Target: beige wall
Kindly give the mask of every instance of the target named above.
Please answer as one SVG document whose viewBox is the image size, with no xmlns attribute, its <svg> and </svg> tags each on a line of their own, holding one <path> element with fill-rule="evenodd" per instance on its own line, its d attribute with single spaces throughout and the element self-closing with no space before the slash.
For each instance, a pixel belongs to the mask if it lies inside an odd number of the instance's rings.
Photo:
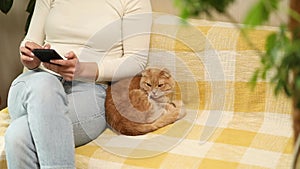
<svg viewBox="0 0 300 169">
<path fill-rule="evenodd" d="M 27 17 L 27 13 L 25 11 L 28 0 L 15 0 L 12 8 L 10 12 L 6 15 L 0 12 L 0 24 L 1 22 L 0 31 L 0 52 L 1 50 L 0 57 L 0 95 L 2 102 L 0 108 L 6 107 L 6 102 L 7 92 L 11 82 L 21 71 L 22 67 L 19 60 L 19 44 L 25 33 L 24 30 L 25 21 Z"/>
<path fill-rule="evenodd" d="M 0 52 L 1 50 L 0 59 L 0 95 L 2 99 L 2 104 L 0 105 L 0 109 L 6 106 L 6 98 L 9 86 L 11 82 L 21 71 L 22 67 L 19 61 L 18 48 L 19 44 L 22 39 L 24 35 L 24 27 L 27 16 L 27 14 L 25 11 L 28 1 L 29 0 L 15 0 L 12 10 L 6 15 L 0 13 L 0 24 L 1 22 L 0 31 Z M 229 8 L 230 13 L 236 20 L 241 21 L 245 14 L 249 6 L 257 0 L 237 0 L 237 2 Z M 152 0 L 153 10 L 157 12 L 162 12 L 177 15 L 179 14 L 178 9 L 173 6 L 173 0 Z M 214 20 L 229 21 L 224 16 L 216 15 Z M 278 25 L 278 17 L 273 17 L 272 21 L 268 24 L 274 25 Z M 287 6 L 287 0 L 283 0 L 281 7 L 283 8 Z M 208 18 L 203 16 L 200 18 Z"/>
<path fill-rule="evenodd" d="M 236 0 L 236 2 L 231 5 L 228 10 L 229 14 L 238 22 L 241 23 L 246 15 L 246 14 L 249 9 L 254 3 L 258 1 L 259 0 Z M 174 0 L 152 0 L 152 2 L 153 10 L 157 12 L 170 13 L 170 14 L 179 15 L 180 13 L 177 7 L 174 7 Z M 284 11 L 285 11 L 288 5 L 289 0 L 282 0 L 280 6 L 279 4 L 280 11 L 283 11 L 277 16 L 272 16 L 270 22 L 266 23 L 266 25 L 277 26 L 278 26 L 281 20 L 286 21 L 287 21 L 287 17 Z M 205 19 L 221 21 L 233 21 L 229 19 L 229 18 L 219 14 L 215 14 L 214 13 L 213 18 L 209 18 L 206 16 L 200 16 L 197 18 Z"/>
</svg>

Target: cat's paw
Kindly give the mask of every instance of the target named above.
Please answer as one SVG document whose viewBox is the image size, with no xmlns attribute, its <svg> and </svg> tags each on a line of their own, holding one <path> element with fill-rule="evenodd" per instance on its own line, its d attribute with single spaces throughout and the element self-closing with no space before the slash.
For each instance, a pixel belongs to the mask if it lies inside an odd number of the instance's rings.
<svg viewBox="0 0 300 169">
<path fill-rule="evenodd" d="M 175 100 L 171 103 L 175 106 L 173 107 L 179 108 L 183 107 L 183 102 L 180 100 Z"/>
<path fill-rule="evenodd" d="M 177 121 L 178 120 L 182 118 L 186 115 L 186 110 L 184 104 L 181 100 L 176 100 L 174 102 L 173 100 L 173 104 L 175 105 L 176 112 L 178 113 Z"/>
<path fill-rule="evenodd" d="M 168 112 L 177 116 L 176 119 L 177 120 L 181 119 L 182 118 L 186 115 L 186 110 L 184 105 L 182 101 L 180 100 L 176 100 L 172 102 L 173 103 L 168 104 Z"/>
</svg>

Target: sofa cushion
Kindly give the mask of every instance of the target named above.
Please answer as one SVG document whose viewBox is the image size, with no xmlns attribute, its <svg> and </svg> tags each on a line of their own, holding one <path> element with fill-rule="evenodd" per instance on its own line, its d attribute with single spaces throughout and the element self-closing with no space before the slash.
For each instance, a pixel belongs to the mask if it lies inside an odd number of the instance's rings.
<svg viewBox="0 0 300 169">
<path fill-rule="evenodd" d="M 76 167 L 82 169 L 94 168 L 117 169 L 143 169 L 166 168 L 181 169 L 204 168 L 215 169 L 224 168 L 228 169 L 239 168 L 287 168 L 291 167 L 293 144 L 291 118 L 291 104 L 289 99 L 282 95 L 275 97 L 273 93 L 273 87 L 269 80 L 260 80 L 252 91 L 249 85 L 249 81 L 260 62 L 260 53 L 264 51 L 265 37 L 278 29 L 273 27 L 262 27 L 248 32 L 249 38 L 255 43 L 256 48 L 251 47 L 234 24 L 221 22 L 215 22 L 203 20 L 192 20 L 186 25 L 178 24 L 181 22 L 179 18 L 168 15 L 156 15 L 154 19 L 153 31 L 151 37 L 151 42 L 149 66 L 163 66 L 169 68 L 176 78 L 181 96 L 188 110 L 187 117 L 173 124 L 143 136 L 131 137 L 118 135 L 108 129 L 95 140 L 89 144 L 76 148 Z M 3 135 L 9 121 L 6 109 L 0 113 L 0 122 L 1 130 L 0 143 L 2 164 L 4 167 L 4 146 Z"/>
</svg>

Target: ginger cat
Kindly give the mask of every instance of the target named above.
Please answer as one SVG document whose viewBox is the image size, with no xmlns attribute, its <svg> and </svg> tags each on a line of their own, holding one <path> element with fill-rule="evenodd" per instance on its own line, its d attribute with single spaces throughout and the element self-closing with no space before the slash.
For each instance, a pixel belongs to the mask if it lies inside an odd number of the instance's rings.
<svg viewBox="0 0 300 169">
<path fill-rule="evenodd" d="M 164 68 L 164 69 L 151 67 L 146 69 L 138 76 L 132 78 L 124 79 L 114 83 L 108 87 L 105 105 L 106 109 L 106 120 L 109 126 L 115 131 L 121 134 L 134 136 L 135 135 L 142 135 L 156 130 L 184 117 L 186 113 L 182 102 L 178 100 L 172 102 L 172 96 L 174 92 L 175 81 L 168 70 Z"/>
</svg>

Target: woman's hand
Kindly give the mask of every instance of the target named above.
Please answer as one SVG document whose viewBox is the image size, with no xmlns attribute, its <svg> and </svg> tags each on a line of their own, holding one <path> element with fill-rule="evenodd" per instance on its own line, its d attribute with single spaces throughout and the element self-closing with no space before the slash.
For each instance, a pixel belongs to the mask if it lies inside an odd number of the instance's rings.
<svg viewBox="0 0 300 169">
<path fill-rule="evenodd" d="M 42 49 L 42 48 L 46 49 L 50 49 L 50 45 L 48 44 L 44 45 L 46 46 L 41 46 L 33 42 L 26 42 L 25 45 L 20 47 L 21 58 L 20 58 L 23 65 L 29 69 L 33 69 L 37 68 L 40 64 L 41 62 L 32 52 L 33 49 Z"/>
<path fill-rule="evenodd" d="M 59 74 L 63 77 L 63 79 L 67 81 L 71 81 L 75 79 L 75 76 L 76 78 L 78 74 L 78 70 L 80 70 L 80 63 L 77 57 L 74 52 L 71 51 L 64 56 L 68 59 L 66 60 L 50 60 L 51 63 L 49 63 L 43 62 L 43 64 L 46 68 L 55 72 Z"/>
</svg>

